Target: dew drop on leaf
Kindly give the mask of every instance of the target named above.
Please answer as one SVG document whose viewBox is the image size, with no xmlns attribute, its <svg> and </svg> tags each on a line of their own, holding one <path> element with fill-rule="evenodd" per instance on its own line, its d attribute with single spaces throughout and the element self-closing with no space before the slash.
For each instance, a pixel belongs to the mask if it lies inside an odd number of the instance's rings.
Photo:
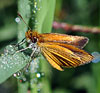
<svg viewBox="0 0 100 93">
<path fill-rule="evenodd" d="M 36 73 L 36 77 L 39 78 L 41 78 L 41 73 Z"/>
<path fill-rule="evenodd" d="M 22 75 L 21 71 L 19 71 L 13 74 L 13 76 L 17 78 L 20 78 L 21 74 Z"/>
<path fill-rule="evenodd" d="M 15 22 L 19 23 L 20 22 L 20 18 L 18 17 L 16 17 L 15 20 Z"/>
<path fill-rule="evenodd" d="M 18 47 L 16 47 L 13 45 L 8 45 L 4 50 L 4 55 L 3 53 L 0 57 L 0 72 L 1 70 L 0 75 L 0 81 L 1 79 L 0 83 L 1 83 L 11 76 L 11 75 L 15 75 L 13 76 L 16 77 L 20 78 L 21 75 L 20 74 L 22 73 L 18 72 L 18 71 L 25 67 L 30 61 L 29 59 L 31 58 L 27 55 L 23 55 L 25 54 L 22 52 L 16 53 L 17 50 L 18 52 Z"/>
<path fill-rule="evenodd" d="M 91 61 L 94 63 L 98 63 L 100 60 L 100 53 L 98 52 L 94 52 L 93 51 L 92 56 L 94 56 L 94 59 Z"/>
</svg>

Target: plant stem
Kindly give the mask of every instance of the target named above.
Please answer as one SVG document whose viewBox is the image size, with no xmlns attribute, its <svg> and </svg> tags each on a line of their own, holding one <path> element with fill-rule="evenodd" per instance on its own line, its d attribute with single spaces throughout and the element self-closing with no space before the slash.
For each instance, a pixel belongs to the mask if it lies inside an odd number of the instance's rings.
<svg viewBox="0 0 100 93">
<path fill-rule="evenodd" d="M 30 9 L 29 0 L 18 0 L 18 13 L 20 13 L 23 18 L 28 25 L 29 17 L 27 17 L 30 13 Z M 22 20 L 21 20 L 19 24 L 18 25 L 18 42 L 20 42 L 25 36 L 25 32 L 27 31 L 27 27 Z M 25 81 L 27 82 L 23 83 L 18 80 L 18 93 L 27 93 L 29 86 L 29 82 Z"/>
<path fill-rule="evenodd" d="M 18 3 L 18 10 L 19 12 L 22 16 L 26 23 L 28 23 L 29 20 L 29 26 L 34 30 L 32 31 L 36 30 L 41 33 L 45 33 L 45 32 L 47 33 L 51 31 L 53 19 L 55 7 L 55 0 L 19 0 Z M 50 73 L 51 69 L 47 69 L 49 68 L 47 63 L 45 61 L 41 55 L 40 59 L 38 58 L 34 59 L 30 64 L 30 69 L 29 73 L 30 73 L 29 77 L 30 81 L 29 79 L 30 82 L 21 83 L 19 81 L 18 84 L 19 91 L 17 92 L 22 93 L 27 93 L 28 87 L 30 88 L 30 92 L 33 93 L 39 93 L 37 92 L 42 91 L 42 93 L 53 93 L 51 92 L 50 81 L 50 75 L 51 77 Z M 19 30 L 18 35 L 18 39 L 19 41 L 23 39 L 25 36 L 25 32 L 27 31 L 27 27 L 25 27 L 25 24 L 21 22 L 21 24 L 19 24 L 18 29 Z M 42 79 L 42 74 L 41 77 L 39 77 L 36 75 L 40 73 L 38 72 L 46 74 L 45 75 Z M 22 87 L 23 85 L 25 89 L 26 87 L 25 92 Z M 26 17 L 29 15 L 30 15 L 30 18 Z"/>
</svg>

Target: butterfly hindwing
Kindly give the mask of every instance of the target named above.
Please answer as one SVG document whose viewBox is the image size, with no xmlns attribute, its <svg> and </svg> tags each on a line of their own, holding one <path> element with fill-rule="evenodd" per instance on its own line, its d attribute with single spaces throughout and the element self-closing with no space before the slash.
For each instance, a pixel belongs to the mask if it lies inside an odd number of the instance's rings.
<svg viewBox="0 0 100 93">
<path fill-rule="evenodd" d="M 58 59 L 49 52 L 47 50 L 43 49 L 42 52 L 44 56 L 53 67 L 61 71 L 63 71 L 62 67 L 61 69 L 61 64 Z"/>
<path fill-rule="evenodd" d="M 57 69 L 62 71 L 63 69 L 60 67 L 68 67 L 68 68 L 72 67 L 76 67 L 87 63 L 91 61 L 93 58 L 92 56 L 83 50 L 80 49 L 75 47 L 75 46 L 70 45 L 66 44 L 58 43 L 53 43 L 55 42 L 52 43 L 48 42 L 50 43 L 45 42 L 47 43 L 41 43 L 40 45 L 41 51 L 46 58 L 52 66 L 56 68 Z"/>
</svg>

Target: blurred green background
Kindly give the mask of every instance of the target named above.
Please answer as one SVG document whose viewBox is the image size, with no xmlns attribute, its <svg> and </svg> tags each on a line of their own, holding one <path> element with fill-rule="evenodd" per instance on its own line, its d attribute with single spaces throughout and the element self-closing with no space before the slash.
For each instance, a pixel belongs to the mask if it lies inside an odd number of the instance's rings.
<svg viewBox="0 0 100 93">
<path fill-rule="evenodd" d="M 97 63 L 91 63 L 80 67 L 68 69 L 68 68 L 63 72 L 61 72 L 53 68 L 52 69 L 51 85 L 53 93 L 100 93 L 100 64 L 99 62 Z M 71 24 L 76 25 L 76 24 L 85 26 L 98 27 L 100 26 L 100 0 L 56 0 L 56 6 L 54 20 L 59 22 L 63 22 Z M 17 41 L 17 22 L 16 24 L 15 19 L 17 16 L 17 0 L 0 0 L 0 54 L 2 54 L 5 46 L 12 43 L 16 43 Z M 74 35 L 80 35 L 88 37 L 90 40 L 86 47 L 85 46 L 85 50 L 91 53 L 95 51 L 100 52 L 100 34 L 87 33 L 79 32 L 75 32 L 71 31 L 67 32 L 61 29 L 55 30 L 56 29 L 52 29 L 52 32 L 56 32 L 69 34 Z M 11 78 L 7 80 L 7 81 L 0 85 L 0 93 L 17 93 L 17 82 L 16 78 L 12 77 Z"/>
</svg>

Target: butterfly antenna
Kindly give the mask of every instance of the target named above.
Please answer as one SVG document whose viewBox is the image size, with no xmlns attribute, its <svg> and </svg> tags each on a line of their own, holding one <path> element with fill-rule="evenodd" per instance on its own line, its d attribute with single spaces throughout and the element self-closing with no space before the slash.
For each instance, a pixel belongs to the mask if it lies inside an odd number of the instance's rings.
<svg viewBox="0 0 100 93">
<path fill-rule="evenodd" d="M 17 13 L 18 15 L 23 21 L 29 29 L 31 32 L 31 28 L 29 26 L 24 20 L 20 13 Z"/>
</svg>

